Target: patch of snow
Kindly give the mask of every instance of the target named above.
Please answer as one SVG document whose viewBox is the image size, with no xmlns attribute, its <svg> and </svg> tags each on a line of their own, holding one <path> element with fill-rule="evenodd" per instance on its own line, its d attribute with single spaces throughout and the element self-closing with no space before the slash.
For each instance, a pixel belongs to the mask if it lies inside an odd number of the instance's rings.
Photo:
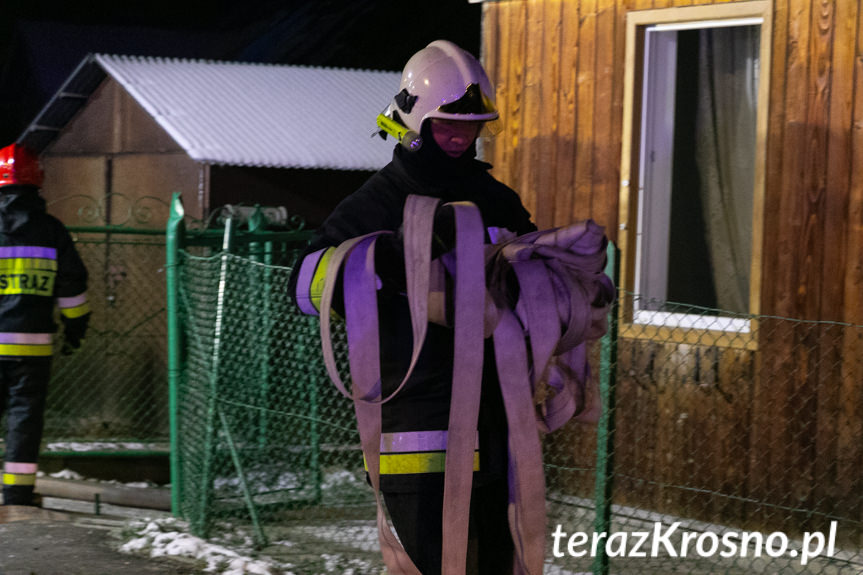
<svg viewBox="0 0 863 575">
<path fill-rule="evenodd" d="M 248 484 L 257 486 L 256 492 L 264 492 L 296 489 L 302 486 L 303 482 L 298 474 L 290 472 L 285 472 L 274 475 L 265 471 L 250 471 L 245 474 L 245 480 Z M 238 490 L 241 483 L 240 478 L 236 477 L 220 478 L 214 479 L 214 487 L 217 492 Z"/>
<path fill-rule="evenodd" d="M 170 447 L 166 444 L 156 443 L 130 442 L 113 442 L 107 441 L 105 442 L 51 442 L 45 445 L 45 450 L 49 452 L 67 451 L 76 452 L 117 451 L 140 451 L 144 452 L 161 451 L 168 452 Z"/>
<path fill-rule="evenodd" d="M 382 568 L 380 562 L 366 559 L 353 558 L 339 553 L 323 553 L 311 562 L 303 544 L 288 540 L 280 540 L 270 544 L 270 548 L 296 548 L 297 557 L 304 557 L 298 565 L 254 552 L 252 538 L 240 528 L 226 523 L 218 524 L 216 531 L 226 534 L 208 541 L 187 533 L 188 523 L 172 517 L 157 519 L 145 519 L 128 523 L 131 532 L 127 532 L 127 540 L 119 548 L 121 552 L 152 557 L 174 556 L 194 559 L 206 565 L 202 572 L 217 575 L 380 575 Z"/>
<path fill-rule="evenodd" d="M 216 526 L 212 539 L 206 540 L 191 534 L 187 523 L 169 515 L 154 515 L 151 509 L 142 514 L 130 515 L 119 550 L 124 553 L 156 557 L 181 557 L 201 561 L 203 572 L 215 575 L 380 575 L 381 561 L 352 557 L 349 549 L 356 549 L 359 554 L 379 556 L 375 520 L 338 521 L 338 525 L 310 525 L 293 527 L 298 540 L 289 535 L 269 544 L 269 551 L 280 559 L 258 553 L 255 549 L 254 538 L 241 528 L 225 523 Z M 331 468 L 322 474 L 321 489 L 325 497 L 328 493 L 343 499 L 346 492 L 362 493 L 370 497 L 363 473 Z M 54 478 L 126 485 L 132 487 L 153 487 L 153 483 L 137 482 L 123 484 L 114 480 L 97 480 L 85 477 L 73 470 L 65 469 L 49 475 Z M 293 486 L 299 477 L 289 472 L 268 473 L 269 481 L 276 479 L 281 487 Z M 329 553 L 313 554 L 307 547 L 309 541 L 320 541 Z M 216 488 L 236 488 L 235 480 L 216 479 Z M 333 544 L 337 544 L 344 553 L 332 552 Z M 87 512 L 86 503 L 81 503 L 83 512 Z M 301 557 L 300 564 L 289 563 Z M 261 469 L 252 473 L 264 473 Z M 284 550 L 286 557 L 278 550 Z"/>
<path fill-rule="evenodd" d="M 254 558 L 243 554 L 239 551 L 197 537 L 186 532 L 188 525 L 174 518 L 166 518 L 132 523 L 134 537 L 122 544 L 118 550 L 124 553 L 146 554 L 150 557 L 177 556 L 199 560 L 207 565 L 203 572 L 221 575 L 294 575 L 289 564 L 281 564 L 268 558 Z"/>
<path fill-rule="evenodd" d="M 143 481 L 139 481 L 137 482 L 130 482 L 121 484 L 127 487 L 140 488 L 152 488 L 155 484 L 151 482 Z"/>
<path fill-rule="evenodd" d="M 49 477 L 59 479 L 82 481 L 114 485 L 118 485 L 135 488 L 150 488 L 161 487 L 152 481 L 137 481 L 124 483 L 116 480 L 100 480 L 86 477 L 73 470 L 66 469 L 56 472 L 47 474 L 43 471 L 37 471 L 37 477 Z"/>
<path fill-rule="evenodd" d="M 344 487 L 346 485 L 361 485 L 365 483 L 362 480 L 358 478 L 356 474 L 347 470 L 335 470 L 325 474 L 321 487 L 323 490 L 327 490 Z"/>
<path fill-rule="evenodd" d="M 59 479 L 78 480 L 85 480 L 84 476 L 72 470 L 66 469 L 54 473 L 48 474 L 50 477 Z"/>
<path fill-rule="evenodd" d="M 349 544 L 353 548 L 361 551 L 374 552 L 379 551 L 378 532 L 376 521 L 347 521 L 341 520 L 337 527 L 330 525 L 315 526 L 309 525 L 295 527 L 296 531 L 322 541 L 330 541 L 334 543 Z"/>
</svg>

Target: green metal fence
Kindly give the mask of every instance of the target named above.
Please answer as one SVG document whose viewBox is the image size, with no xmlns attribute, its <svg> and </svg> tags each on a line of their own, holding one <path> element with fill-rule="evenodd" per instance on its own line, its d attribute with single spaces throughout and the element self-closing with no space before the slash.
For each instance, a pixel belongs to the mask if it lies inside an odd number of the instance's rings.
<svg viewBox="0 0 863 575">
<path fill-rule="evenodd" d="M 605 411 L 598 426 L 572 422 L 544 439 L 549 531 L 546 573 L 575 573 L 862 573 L 863 553 L 863 326 L 768 317 L 739 317 L 733 327 L 718 332 L 718 311 L 680 307 L 672 311 L 687 321 L 707 322 L 707 327 L 668 327 L 668 309 L 642 313 L 634 324 L 630 312 L 638 306 L 634 295 L 623 293 L 610 336 L 591 349 L 595 377 L 600 379 Z M 249 524 L 262 553 L 278 558 L 295 573 L 339 572 L 333 564 L 356 573 L 380 573 L 372 495 L 365 481 L 352 407 L 329 383 L 321 362 L 317 320 L 297 314 L 287 296 L 287 279 L 303 233 L 278 236 L 229 229 L 196 236 L 187 232 L 168 240 L 169 322 L 175 352 L 171 360 L 175 512 L 189 520 L 194 532 L 203 536 Z M 344 331 L 336 329 L 336 350 L 343 372 L 347 363 Z"/>
</svg>

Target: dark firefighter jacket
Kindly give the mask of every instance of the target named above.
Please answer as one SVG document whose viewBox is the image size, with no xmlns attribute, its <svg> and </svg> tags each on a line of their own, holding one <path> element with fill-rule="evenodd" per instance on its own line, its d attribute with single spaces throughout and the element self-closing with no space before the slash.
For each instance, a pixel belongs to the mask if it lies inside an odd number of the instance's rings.
<svg viewBox="0 0 863 575">
<path fill-rule="evenodd" d="M 303 257 L 351 238 L 381 230 L 400 232 L 406 198 L 411 193 L 441 198 L 442 202 L 469 201 L 479 206 L 486 229 L 503 228 L 520 235 L 536 229 L 516 192 L 493 178 L 488 172 L 491 166 L 475 159 L 473 149 L 457 161 L 447 157 L 433 144 L 427 143 L 416 153 L 396 145 L 392 162 L 375 174 L 359 189 L 340 203 L 318 231 Z M 453 330 L 430 322 L 421 355 L 409 382 L 396 397 L 382 407 L 382 425 L 381 488 L 385 491 L 411 491 L 442 483 L 443 459 L 446 441 L 442 430 L 447 430 L 453 359 Z M 381 365 L 384 395 L 390 393 L 406 373 L 411 358 L 412 342 L 409 308 L 404 293 L 404 272 L 401 242 L 397 235 L 380 238 L 376 252 L 376 271 L 383 281 L 383 287 L 379 292 L 379 318 L 381 337 Z M 475 461 L 475 483 L 502 476 L 506 468 L 506 420 L 498 385 L 491 339 L 486 344 L 482 394 L 478 434 L 478 454 Z M 399 453 L 387 454 L 385 443 L 388 436 L 402 442 Z M 301 257 L 292 274 L 290 288 L 293 295 L 304 286 L 297 286 Z M 449 241 L 441 230 L 436 217 L 436 243 Z"/>
<path fill-rule="evenodd" d="M 9 186 L 0 189 L 0 358 L 34 358 L 51 356 L 53 349 L 53 335 L 58 330 L 54 318 L 55 305 L 60 308 L 67 341 L 75 348 L 86 330 L 89 313 L 86 290 L 87 282 L 87 271 L 78 254 L 68 232 L 61 222 L 45 212 L 45 205 L 36 188 L 28 186 Z"/>
</svg>

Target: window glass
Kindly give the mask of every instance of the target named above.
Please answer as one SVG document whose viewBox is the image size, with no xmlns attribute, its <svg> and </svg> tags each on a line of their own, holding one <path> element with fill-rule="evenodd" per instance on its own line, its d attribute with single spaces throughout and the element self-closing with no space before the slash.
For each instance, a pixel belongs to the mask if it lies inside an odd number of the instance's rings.
<svg viewBox="0 0 863 575">
<path fill-rule="evenodd" d="M 637 231 L 635 243 L 634 322 L 696 326 L 712 322 L 684 317 L 690 314 L 727 317 L 749 314 L 753 234 L 753 200 L 755 188 L 759 79 L 760 27 L 755 18 L 732 21 L 646 26 L 643 40 L 642 84 L 639 115 Z M 712 321 L 720 329 L 747 331 L 747 321 Z"/>
</svg>

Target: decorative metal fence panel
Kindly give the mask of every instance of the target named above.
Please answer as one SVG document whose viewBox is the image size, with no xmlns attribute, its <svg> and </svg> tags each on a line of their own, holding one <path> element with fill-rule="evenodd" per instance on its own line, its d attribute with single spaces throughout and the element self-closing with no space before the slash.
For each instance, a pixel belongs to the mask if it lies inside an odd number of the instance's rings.
<svg viewBox="0 0 863 575">
<path fill-rule="evenodd" d="M 606 409 L 598 426 L 571 423 L 543 440 L 549 520 L 546 573 L 688 573 L 693 574 L 862 573 L 863 565 L 863 326 L 759 316 L 742 318 L 735 331 L 717 332 L 712 326 L 657 328 L 653 319 L 641 316 L 638 323 L 613 323 L 613 336 L 592 347 L 593 373 L 600 381 Z M 201 536 L 250 524 L 263 553 L 280 558 L 295 573 L 339 572 L 333 564 L 356 573 L 381 573 L 373 496 L 365 481 L 352 405 L 331 386 L 322 365 L 317 320 L 297 314 L 288 298 L 287 285 L 295 244 L 271 250 L 268 261 L 256 247 L 235 247 L 232 252 L 192 247 L 191 239 L 170 264 L 176 271 L 178 335 L 176 386 L 176 509 Z M 699 323 L 720 322 L 718 310 L 678 309 L 674 311 Z M 336 350 L 343 373 L 347 370 L 344 332 L 336 326 Z M 633 295 L 620 299 L 625 309 L 632 309 Z"/>
<path fill-rule="evenodd" d="M 49 203 L 49 211 L 67 225 L 89 273 L 88 291 L 92 314 L 86 340 L 79 351 L 69 356 L 61 355 L 62 327 L 57 336 L 45 418 L 43 452 L 72 454 L 117 453 L 167 453 L 169 445 L 169 422 L 165 315 L 165 235 L 163 223 L 167 215 L 167 204 L 155 197 L 128 198 L 120 194 L 109 194 L 103 197 L 67 196 Z"/>
<path fill-rule="evenodd" d="M 166 449 L 168 440 L 168 403 L 167 398 L 164 257 L 164 232 L 151 235 L 88 232 L 75 234 L 76 246 L 89 271 L 90 277 L 88 292 L 93 312 L 86 340 L 80 351 L 68 357 L 56 352 L 46 412 L 45 436 L 48 449 L 57 450 L 72 449 L 63 445 L 70 441 L 85 442 L 91 445 L 107 442 L 120 443 L 111 448 L 153 449 L 155 443 Z M 58 348 L 63 338 L 58 335 Z"/>
</svg>

